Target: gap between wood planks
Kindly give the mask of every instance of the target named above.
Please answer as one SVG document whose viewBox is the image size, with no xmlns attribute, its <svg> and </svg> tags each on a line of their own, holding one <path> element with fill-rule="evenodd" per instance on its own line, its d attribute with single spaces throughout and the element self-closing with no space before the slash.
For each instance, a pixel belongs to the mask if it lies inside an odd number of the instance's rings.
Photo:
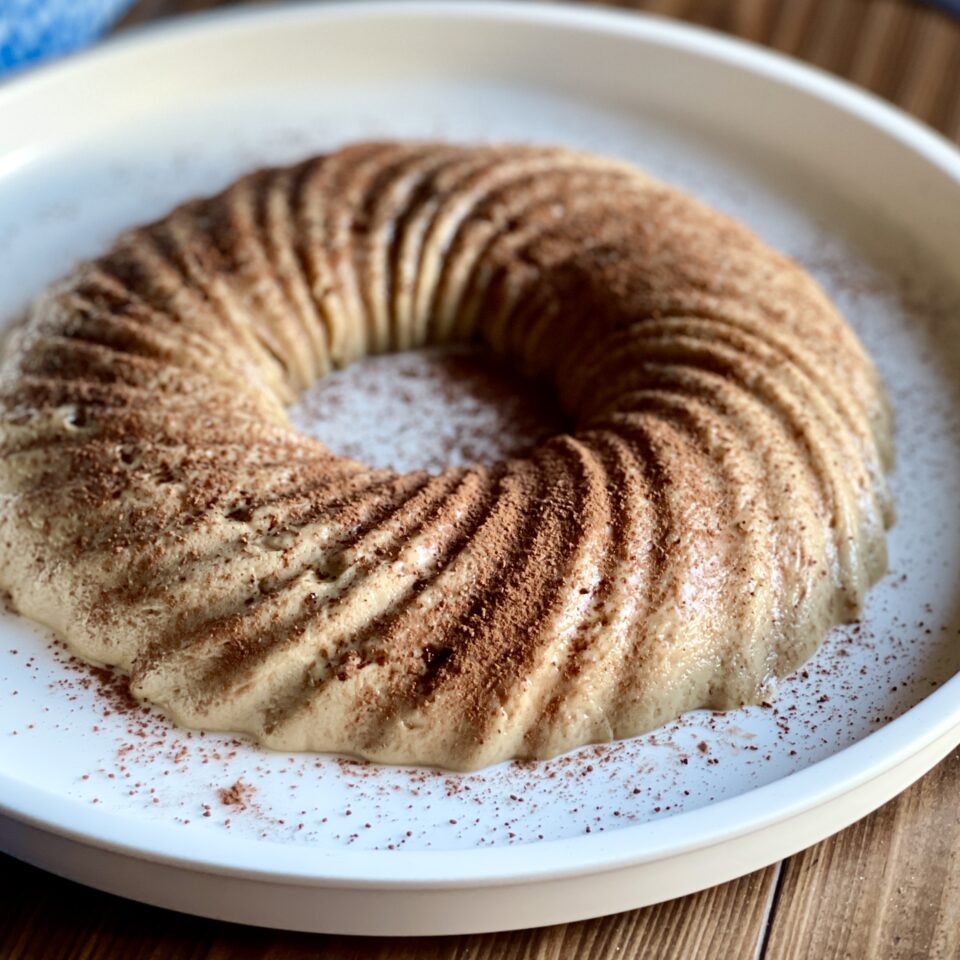
<svg viewBox="0 0 960 960">
<path fill-rule="evenodd" d="M 774 878 L 769 890 L 763 915 L 763 921 L 760 928 L 753 960 L 763 960 L 767 947 L 773 923 L 773 919 L 776 907 L 781 891 L 784 872 L 784 861 L 780 861 L 773 866 L 774 872 Z"/>
</svg>

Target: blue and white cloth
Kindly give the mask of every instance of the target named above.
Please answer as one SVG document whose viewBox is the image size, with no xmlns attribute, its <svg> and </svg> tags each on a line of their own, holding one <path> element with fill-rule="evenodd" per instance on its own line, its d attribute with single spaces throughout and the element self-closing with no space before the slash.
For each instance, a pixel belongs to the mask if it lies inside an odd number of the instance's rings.
<svg viewBox="0 0 960 960">
<path fill-rule="evenodd" d="M 24 65 L 69 52 L 95 41 L 134 0 L 0 0 L 0 76 Z"/>
</svg>

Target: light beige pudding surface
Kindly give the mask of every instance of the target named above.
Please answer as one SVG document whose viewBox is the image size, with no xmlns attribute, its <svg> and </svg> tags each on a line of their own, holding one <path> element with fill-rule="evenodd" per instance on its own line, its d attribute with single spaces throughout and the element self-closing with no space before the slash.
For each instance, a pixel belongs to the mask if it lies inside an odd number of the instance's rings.
<svg viewBox="0 0 960 960">
<path fill-rule="evenodd" d="M 885 527 L 893 518 L 883 473 L 892 459 L 889 413 L 875 369 L 849 327 L 806 273 L 731 220 L 620 162 L 555 148 L 364 142 L 290 168 L 258 171 L 214 197 L 186 204 L 158 223 L 130 231 L 104 256 L 81 266 L 41 297 L 8 347 L 0 388 L 0 581 L 23 612 L 56 628 L 80 655 L 124 669 L 136 696 L 162 705 L 185 726 L 249 732 L 271 748 L 340 751 L 380 760 L 470 769 L 512 757 L 543 758 L 588 742 L 631 736 L 696 707 L 726 708 L 763 699 L 770 681 L 806 660 L 833 625 L 857 616 L 867 589 L 885 570 Z M 284 410 L 316 378 L 368 354 L 479 339 L 507 363 L 554 391 L 574 426 L 525 454 L 493 465 L 401 473 L 348 461 L 292 427 Z"/>
</svg>

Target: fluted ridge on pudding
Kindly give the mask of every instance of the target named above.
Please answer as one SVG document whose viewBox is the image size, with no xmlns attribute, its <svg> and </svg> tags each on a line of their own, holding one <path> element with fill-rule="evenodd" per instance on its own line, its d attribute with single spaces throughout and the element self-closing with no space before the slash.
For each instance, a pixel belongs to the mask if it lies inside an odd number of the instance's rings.
<svg viewBox="0 0 960 960">
<path fill-rule="evenodd" d="M 155 223 L 132 230 L 43 294 L 9 342 L 0 381 L 0 581 L 23 612 L 58 629 L 77 653 L 128 672 L 132 691 L 190 726 L 248 732 L 273 748 L 340 751 L 386 761 L 473 768 L 503 759 L 547 757 L 581 744 L 634 735 L 695 707 L 725 708 L 763 699 L 769 683 L 809 657 L 831 626 L 858 615 L 867 589 L 886 569 L 885 529 L 893 517 L 884 475 L 892 460 L 890 414 L 877 373 L 852 331 L 808 274 L 735 222 L 622 162 L 557 148 L 370 141 L 286 168 L 256 171 L 214 197 L 190 201 Z M 574 427 L 499 465 L 401 475 L 344 459 L 291 428 L 284 409 L 312 380 L 366 355 L 475 338 L 556 393 Z"/>
</svg>

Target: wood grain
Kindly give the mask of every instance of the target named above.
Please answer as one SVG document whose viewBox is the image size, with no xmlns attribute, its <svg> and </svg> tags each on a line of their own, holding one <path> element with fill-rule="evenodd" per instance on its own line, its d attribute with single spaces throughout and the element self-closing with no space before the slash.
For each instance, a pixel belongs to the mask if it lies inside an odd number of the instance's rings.
<svg viewBox="0 0 960 960">
<path fill-rule="evenodd" d="M 779 871 L 773 867 L 694 895 L 644 909 L 595 920 L 512 933 L 440 938 L 373 938 L 329 937 L 261 930 L 185 916 L 112 897 L 52 876 L 9 858 L 1 858 L 5 908 L 0 916 L 0 957 L 4 960 L 225 960 L 468 960 L 559 960 L 570 957 L 611 958 L 655 957 L 659 960 L 688 960 L 699 957 L 754 957 L 762 936 Z"/>
<path fill-rule="evenodd" d="M 914 786 L 869 817 L 828 840 L 786 861 L 767 943 L 766 960 L 792 960 L 846 958 L 951 958 L 960 956 L 960 778 L 960 752 L 955 753 Z"/>
<path fill-rule="evenodd" d="M 378 960 L 382 958 L 440 960 L 534 960 L 658 958 L 684 960 L 832 958 L 899 960 L 960 958 L 960 750 L 904 794 L 853 827 L 779 865 L 700 894 L 608 918 L 529 931 L 482 936 L 407 940 L 310 936 L 252 929 L 179 915 L 115 898 L 57 879 L 8 858 L 0 858 L 5 907 L 0 912 L 0 960 Z M 818 65 L 886 97 L 955 140 L 960 142 L 960 21 L 926 5 L 895 0 L 625 0 L 617 5 L 682 19 L 740 36 Z M 126 27 L 163 16 L 225 5 L 221 0 L 141 0 L 121 24 Z"/>
</svg>

